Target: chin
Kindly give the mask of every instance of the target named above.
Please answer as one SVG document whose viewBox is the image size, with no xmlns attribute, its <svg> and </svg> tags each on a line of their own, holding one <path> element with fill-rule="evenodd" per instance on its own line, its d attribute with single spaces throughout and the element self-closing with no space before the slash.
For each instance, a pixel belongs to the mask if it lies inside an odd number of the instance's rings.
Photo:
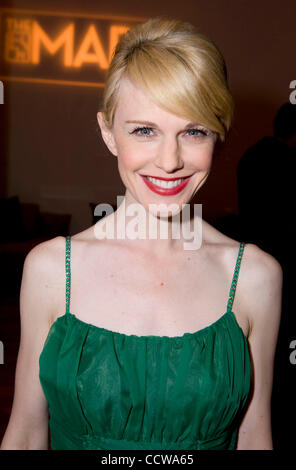
<svg viewBox="0 0 296 470">
<path fill-rule="evenodd" d="M 169 202 L 163 203 L 165 202 L 159 203 L 151 203 L 151 202 L 146 205 L 145 206 L 146 211 L 153 216 L 159 218 L 157 219 L 162 219 L 166 220 L 178 215 L 182 212 L 182 204 L 185 204 L 183 203 L 175 203 L 171 202 L 170 204 Z M 158 206 L 160 207 L 156 208 L 152 206 L 153 204 Z M 177 207 L 170 208 L 170 205 L 173 205 Z M 167 207 L 168 209 L 165 208 Z"/>
</svg>

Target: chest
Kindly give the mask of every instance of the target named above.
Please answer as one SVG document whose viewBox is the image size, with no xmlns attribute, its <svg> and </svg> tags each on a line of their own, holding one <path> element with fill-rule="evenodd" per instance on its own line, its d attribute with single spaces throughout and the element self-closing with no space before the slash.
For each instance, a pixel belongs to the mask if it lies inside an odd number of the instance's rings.
<svg viewBox="0 0 296 470">
<path fill-rule="evenodd" d="M 108 251 L 108 256 L 104 256 L 93 258 L 84 257 L 83 264 L 82 259 L 71 257 L 71 292 L 70 311 L 84 321 L 91 324 L 127 334 L 180 336 L 185 332 L 194 332 L 205 327 L 214 322 L 226 312 L 227 301 L 232 277 L 232 273 L 222 264 L 212 263 L 210 259 L 197 258 L 189 254 L 185 256 L 164 261 L 156 260 L 134 254 L 113 254 Z M 242 326 L 247 334 L 247 325 L 242 317 Z"/>
</svg>

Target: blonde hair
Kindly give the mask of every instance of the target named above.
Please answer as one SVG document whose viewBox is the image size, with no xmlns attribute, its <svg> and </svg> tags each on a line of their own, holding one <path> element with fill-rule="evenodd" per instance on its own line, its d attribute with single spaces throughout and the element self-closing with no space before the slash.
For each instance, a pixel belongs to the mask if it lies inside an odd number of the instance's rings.
<svg viewBox="0 0 296 470">
<path fill-rule="evenodd" d="M 102 109 L 103 118 L 107 126 L 112 129 L 121 78 L 128 77 L 147 91 L 153 102 L 167 111 L 204 126 L 217 134 L 224 143 L 226 133 L 230 128 L 233 117 L 233 99 L 229 90 L 227 80 L 227 70 L 222 54 L 213 42 L 189 23 L 180 20 L 157 17 L 136 25 L 125 33 L 118 41 L 108 70 L 103 94 Z"/>
</svg>

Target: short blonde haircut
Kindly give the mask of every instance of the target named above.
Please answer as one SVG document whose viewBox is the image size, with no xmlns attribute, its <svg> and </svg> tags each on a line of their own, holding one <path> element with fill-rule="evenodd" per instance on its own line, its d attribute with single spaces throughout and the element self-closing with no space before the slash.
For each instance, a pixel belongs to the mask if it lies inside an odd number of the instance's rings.
<svg viewBox="0 0 296 470">
<path fill-rule="evenodd" d="M 136 25 L 125 33 L 119 40 L 114 51 L 112 60 L 108 69 L 102 101 L 102 114 L 107 127 L 112 128 L 121 78 L 125 76 L 136 82 L 148 93 L 154 103 L 167 111 L 210 129 L 224 142 L 226 133 L 230 128 L 232 122 L 234 105 L 227 81 L 227 70 L 222 54 L 214 43 L 189 23 L 180 20 L 157 17 Z"/>
</svg>

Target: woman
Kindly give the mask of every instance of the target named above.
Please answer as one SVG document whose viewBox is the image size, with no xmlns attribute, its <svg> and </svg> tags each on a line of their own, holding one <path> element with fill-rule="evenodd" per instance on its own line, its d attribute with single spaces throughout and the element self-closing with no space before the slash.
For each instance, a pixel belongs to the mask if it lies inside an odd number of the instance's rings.
<svg viewBox="0 0 296 470">
<path fill-rule="evenodd" d="M 10 420 L 2 442 L 2 449 L 46 449 L 48 445 L 48 410 L 52 449 L 272 449 L 270 406 L 273 375 L 273 362 L 280 320 L 282 276 L 281 266 L 273 257 L 256 246 L 230 239 L 202 219 L 202 238 L 198 247 L 183 248 L 188 239 L 182 230 L 179 238 L 174 236 L 176 217 L 209 177 L 216 141 L 223 141 L 231 123 L 233 105 L 227 82 L 224 60 L 215 45 L 188 23 L 164 18 L 154 18 L 130 30 L 119 41 L 107 76 L 102 110 L 98 114 L 98 121 L 104 141 L 112 154 L 117 158 L 120 175 L 126 188 L 124 201 L 116 211 L 88 229 L 71 237 L 58 237 L 40 244 L 31 251 L 25 260 L 20 298 L 21 318 L 21 340 L 16 372 L 15 393 Z M 102 237 L 102 233 L 135 233 L 128 226 L 126 215 L 133 204 L 142 209 L 131 223 L 138 223 L 142 237 Z M 167 236 L 150 237 L 146 220 L 160 222 L 160 230 L 168 229 Z M 195 223 L 201 217 L 197 214 L 190 220 L 185 220 L 186 228 L 197 230 Z M 66 314 L 65 309 L 65 267 L 66 271 Z"/>
</svg>

